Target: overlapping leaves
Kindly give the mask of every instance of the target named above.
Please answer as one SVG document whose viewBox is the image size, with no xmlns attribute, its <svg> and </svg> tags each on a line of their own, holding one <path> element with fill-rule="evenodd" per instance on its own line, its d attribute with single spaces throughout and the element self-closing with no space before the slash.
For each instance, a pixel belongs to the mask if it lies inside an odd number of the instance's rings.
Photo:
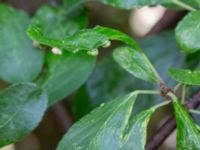
<svg viewBox="0 0 200 150">
<path fill-rule="evenodd" d="M 102 105 L 84 117 L 74 125 L 72 127 L 66 135 L 64 136 L 57 149 L 60 150 L 73 150 L 77 149 L 81 150 L 88 149 L 94 149 L 105 150 L 109 149 L 114 150 L 120 149 L 127 150 L 125 149 L 134 150 L 144 150 L 146 141 L 146 130 L 148 122 L 155 109 L 153 108 L 140 113 L 130 121 L 131 112 L 137 96 L 138 92 L 134 92 L 127 95 L 116 99 L 108 103 Z M 135 142 L 132 141 L 133 138 Z"/>
<path fill-rule="evenodd" d="M 156 83 L 160 81 L 160 80 L 156 72 L 151 64 L 145 55 L 141 50 L 134 40 L 133 40 L 128 36 L 116 30 L 98 26 L 92 29 L 82 30 L 78 32 L 71 36 L 68 36 L 62 40 L 58 40 L 49 38 L 44 35 L 41 31 L 39 27 L 33 26 L 31 26 L 28 31 L 29 36 L 34 40 L 36 40 L 40 43 L 52 47 L 56 47 L 60 49 L 75 52 L 83 50 L 84 51 L 89 51 L 90 53 L 96 51 L 101 46 L 103 47 L 108 45 L 110 40 L 118 40 L 123 42 L 130 46 L 132 50 L 131 54 L 137 53 L 137 57 L 133 60 L 141 63 L 136 63 L 134 68 L 128 68 L 127 70 L 131 72 L 137 77 L 143 79 L 147 81 Z M 123 49 L 120 55 L 125 55 L 125 51 Z M 137 74 L 138 70 L 140 72 Z M 121 62 L 119 62 L 120 64 L 121 66 Z"/>
<path fill-rule="evenodd" d="M 65 51 L 61 55 L 57 56 L 49 52 L 47 53 L 46 58 L 46 67 L 44 72 L 42 76 L 38 79 L 37 83 L 46 89 L 48 93 L 49 97 L 49 104 L 52 104 L 62 99 L 70 94 L 86 81 L 90 74 L 93 69 L 95 62 L 95 57 L 93 57 L 81 52 L 76 54 Z M 87 26 L 87 15 L 85 10 L 78 7 L 74 10 L 65 9 L 65 7 L 57 6 L 58 7 L 42 6 L 36 13 L 29 28 L 33 28 L 35 25 L 39 28 L 46 38 L 53 38 L 59 40 L 74 33 Z M 40 39 L 35 39 L 36 43 L 42 44 L 44 43 L 38 43 Z M 70 12 L 75 10 L 75 13 Z"/>
</svg>

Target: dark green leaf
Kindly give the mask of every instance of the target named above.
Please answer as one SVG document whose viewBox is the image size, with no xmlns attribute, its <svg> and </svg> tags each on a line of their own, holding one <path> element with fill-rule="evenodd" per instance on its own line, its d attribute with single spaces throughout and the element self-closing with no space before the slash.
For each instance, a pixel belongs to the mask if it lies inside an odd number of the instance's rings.
<svg viewBox="0 0 200 150">
<path fill-rule="evenodd" d="M 35 85 L 34 84 L 30 84 L 26 83 L 28 84 L 18 84 L 10 87 L 0 92 L 0 112 L 1 110 L 0 117 L 0 147 L 4 146 L 11 143 L 15 142 L 29 133 L 37 126 L 41 119 L 46 109 L 48 100 L 47 98 L 47 94 L 42 90 Z"/>
<path fill-rule="evenodd" d="M 96 58 L 85 53 L 81 52 L 76 53 L 76 54 L 65 51 L 64 50 L 62 55 L 55 55 L 50 52 L 48 53 L 47 58 L 47 70 L 45 74 L 40 78 L 38 82 L 41 86 L 47 90 L 49 97 L 49 104 L 52 104 L 61 99 L 69 95 L 70 94 L 84 83 L 87 79 L 91 73 L 94 67 Z"/>
<path fill-rule="evenodd" d="M 170 70 L 169 68 L 169 72 L 168 70 L 170 76 L 175 80 L 181 83 L 189 85 L 200 85 L 200 71 L 194 71 L 183 69 L 179 69 L 171 68 Z"/>
<path fill-rule="evenodd" d="M 32 28 L 32 26 L 38 26 L 45 37 L 56 39 L 61 39 L 69 35 L 73 34 L 79 30 L 86 27 L 88 22 L 87 17 L 86 11 L 83 9 L 79 9 L 77 8 L 75 13 L 68 13 L 68 9 L 65 9 L 60 6 L 55 7 L 51 7 L 47 5 L 43 6 L 38 10 L 33 18 L 32 22 L 29 28 Z"/>
<path fill-rule="evenodd" d="M 154 69 L 151 64 L 143 53 L 142 51 L 139 51 L 129 47 L 120 47 L 115 50 L 113 54 L 114 58 L 119 64 L 120 65 L 126 70 L 138 78 L 151 82 L 155 83 L 159 83 L 160 81 L 159 77 Z"/>
<path fill-rule="evenodd" d="M 190 13 L 178 24 L 178 26 L 176 28 L 176 38 L 180 46 L 184 52 L 188 53 L 192 53 L 197 51 L 200 50 L 200 41 L 199 43 L 200 35 L 200 11 L 194 11 Z"/>
<path fill-rule="evenodd" d="M 193 70 L 199 67 L 200 63 L 199 59 L 200 57 L 200 51 L 196 51 L 198 52 L 188 54 L 187 56 L 186 54 L 186 60 L 185 60 L 187 64 L 187 66 L 188 68 Z"/>
<path fill-rule="evenodd" d="M 138 93 L 132 93 L 123 97 L 118 98 L 111 102 L 102 105 L 83 118 L 73 126 L 63 138 L 60 143 L 57 149 L 60 150 L 73 150 L 77 149 L 82 150 L 88 149 L 95 150 L 99 149 L 103 150 L 114 149 L 119 149 L 121 145 L 121 138 L 123 137 L 123 133 L 127 125 L 129 117 L 130 117 L 133 105 L 135 101 L 137 94 Z"/>
<path fill-rule="evenodd" d="M 191 117 L 186 111 L 180 103 L 179 101 L 175 100 L 174 101 L 174 107 L 176 119 L 177 125 L 177 150 L 199 150 L 200 148 L 200 134 L 196 126 Z"/>
<path fill-rule="evenodd" d="M 0 40 L 0 78 L 1 78 L 6 81 L 13 83 L 24 81 L 30 81 L 34 79 L 40 72 L 43 64 L 43 57 L 44 53 L 40 50 L 33 47 L 32 43 L 29 39 L 26 34 L 26 30 L 30 22 L 30 20 L 28 16 L 23 11 L 17 10 L 14 9 L 8 6 L 1 4 L 0 5 Z"/>
<path fill-rule="evenodd" d="M 126 134 L 124 138 L 124 142 L 122 147 L 121 150 L 145 150 L 145 147 L 147 135 L 147 126 L 152 115 L 153 115 L 154 111 L 154 109 L 149 109 L 140 113 L 135 117 L 133 117 L 129 124 L 130 129 L 129 129 L 127 134 Z"/>
</svg>

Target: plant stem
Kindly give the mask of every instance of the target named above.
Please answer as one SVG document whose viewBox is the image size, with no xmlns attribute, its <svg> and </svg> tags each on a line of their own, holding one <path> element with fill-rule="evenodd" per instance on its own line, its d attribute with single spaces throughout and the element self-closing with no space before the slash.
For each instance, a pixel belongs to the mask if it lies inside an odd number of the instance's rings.
<svg viewBox="0 0 200 150">
<path fill-rule="evenodd" d="M 174 93 L 175 92 L 179 89 L 182 84 L 180 83 L 178 83 L 173 89 Z"/>
<path fill-rule="evenodd" d="M 183 86 L 181 99 L 182 104 L 183 104 L 185 100 L 186 90 L 186 85 L 184 84 Z"/>
<path fill-rule="evenodd" d="M 149 94 L 156 95 L 160 95 L 160 91 L 154 90 L 136 90 L 135 92 L 138 94 Z"/>
<path fill-rule="evenodd" d="M 172 102 L 170 101 L 165 101 L 161 103 L 152 107 L 153 110 L 154 108 L 154 110 L 158 108 L 166 105 Z"/>
<path fill-rule="evenodd" d="M 177 101 L 178 100 L 175 94 L 171 92 L 170 92 L 166 95 L 169 96 L 173 101 Z"/>
<path fill-rule="evenodd" d="M 195 11 L 196 9 L 185 3 L 179 0 L 173 0 L 172 2 L 177 5 L 190 11 Z"/>
<path fill-rule="evenodd" d="M 189 112 L 191 113 L 200 115 L 200 111 L 192 109 L 190 109 Z"/>
</svg>

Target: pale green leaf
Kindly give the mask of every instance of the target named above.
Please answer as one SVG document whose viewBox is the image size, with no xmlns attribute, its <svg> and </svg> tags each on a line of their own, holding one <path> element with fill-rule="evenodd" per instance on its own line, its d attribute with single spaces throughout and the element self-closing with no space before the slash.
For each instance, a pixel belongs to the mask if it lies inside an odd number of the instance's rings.
<svg viewBox="0 0 200 150">
<path fill-rule="evenodd" d="M 0 39 L 0 78 L 11 83 L 13 83 L 25 81 L 31 81 L 37 77 L 40 72 L 42 68 L 43 62 L 44 52 L 41 50 L 34 48 L 32 43 L 29 39 L 26 34 L 26 29 L 27 29 L 30 22 L 29 18 L 26 13 L 20 10 L 17 10 L 6 5 L 0 4 Z"/>
<path fill-rule="evenodd" d="M 181 20 L 176 28 L 176 37 L 177 41 L 184 52 L 188 53 L 192 53 L 197 51 L 200 50 L 200 41 L 199 43 L 200 35 L 200 11 L 193 11 L 184 17 L 182 21 Z"/>
<path fill-rule="evenodd" d="M 64 50 L 62 55 L 54 55 L 53 53 L 49 52 L 47 55 L 46 61 L 47 66 L 46 70 L 37 83 L 47 90 L 49 97 L 49 104 L 52 104 L 62 99 L 70 94 L 75 90 L 81 86 L 88 78 L 92 71 L 94 67 L 96 58 L 85 53 L 81 52 L 79 52 L 75 54 L 70 52 L 65 51 Z"/>
<path fill-rule="evenodd" d="M 169 75 L 175 80 L 181 83 L 189 85 L 200 85 L 200 71 L 194 71 L 183 69 L 178 69 L 172 68 L 168 70 Z"/>
<path fill-rule="evenodd" d="M 155 83 L 159 83 L 160 81 L 158 76 L 156 72 L 149 61 L 148 60 L 142 51 L 138 51 L 136 48 L 136 50 L 130 47 L 120 47 L 115 50 L 113 54 L 114 58 L 119 64 L 120 65 L 126 70 L 138 78 L 151 82 Z"/>
<path fill-rule="evenodd" d="M 190 115 L 186 111 L 183 107 L 178 100 L 174 100 L 173 104 L 174 106 L 175 113 L 177 126 L 177 150 L 199 150 L 200 148 L 200 134 L 197 128 Z"/>
<path fill-rule="evenodd" d="M 0 112 L 1 110 L 0 117 L 0 147 L 13 143 L 17 141 L 22 138 L 33 130 L 38 124 L 41 120 L 45 110 L 46 110 L 48 100 L 46 92 L 36 86 L 37 85 L 27 83 L 25 84 L 20 84 L 14 85 L 0 92 Z"/>
</svg>

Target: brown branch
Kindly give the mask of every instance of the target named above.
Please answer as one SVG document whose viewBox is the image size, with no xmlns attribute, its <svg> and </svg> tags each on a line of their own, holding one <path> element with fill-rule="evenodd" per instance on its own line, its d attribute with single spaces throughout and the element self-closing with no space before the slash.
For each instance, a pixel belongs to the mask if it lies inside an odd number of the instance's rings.
<svg viewBox="0 0 200 150">
<path fill-rule="evenodd" d="M 156 150 L 165 140 L 174 130 L 176 127 L 176 121 L 174 117 L 175 116 L 171 116 L 156 132 L 154 135 L 149 141 L 146 146 L 146 150 Z M 192 96 L 186 104 L 185 104 L 187 108 L 193 108 L 193 109 L 197 108 L 200 104 L 200 90 Z"/>
</svg>

